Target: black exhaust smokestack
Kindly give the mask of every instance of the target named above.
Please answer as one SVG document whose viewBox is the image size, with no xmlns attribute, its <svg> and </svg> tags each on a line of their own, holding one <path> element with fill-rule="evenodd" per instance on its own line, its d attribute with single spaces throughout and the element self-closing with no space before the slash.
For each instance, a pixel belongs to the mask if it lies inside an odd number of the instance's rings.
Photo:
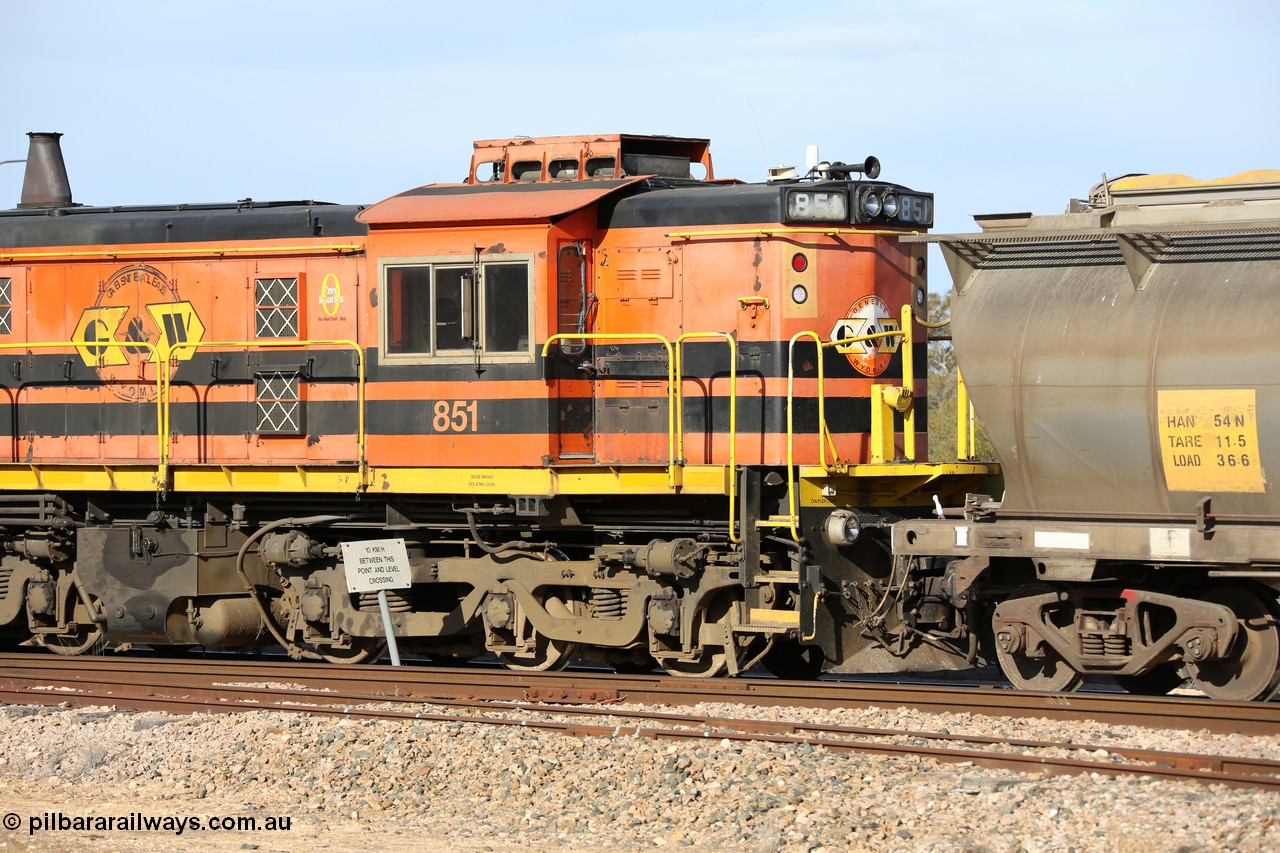
<svg viewBox="0 0 1280 853">
<path fill-rule="evenodd" d="M 72 205 L 72 195 L 59 141 L 62 133 L 41 133 L 33 132 L 28 134 L 30 141 L 23 186 L 19 209 L 48 208 L 66 207 Z"/>
</svg>

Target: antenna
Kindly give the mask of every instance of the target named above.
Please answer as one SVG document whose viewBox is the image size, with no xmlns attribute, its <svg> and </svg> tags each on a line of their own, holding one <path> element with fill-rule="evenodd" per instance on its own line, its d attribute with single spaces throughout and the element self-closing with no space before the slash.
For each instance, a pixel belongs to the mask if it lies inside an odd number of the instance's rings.
<svg viewBox="0 0 1280 853">
<path fill-rule="evenodd" d="M 819 149 L 817 144 L 810 144 L 806 147 L 804 173 L 809 174 L 815 169 L 820 161 L 819 154 Z"/>
<path fill-rule="evenodd" d="M 768 157 L 767 150 L 756 114 L 749 94 L 747 97 L 750 113 L 751 112 L 764 157 L 766 170 L 769 169 L 770 158 Z"/>
</svg>

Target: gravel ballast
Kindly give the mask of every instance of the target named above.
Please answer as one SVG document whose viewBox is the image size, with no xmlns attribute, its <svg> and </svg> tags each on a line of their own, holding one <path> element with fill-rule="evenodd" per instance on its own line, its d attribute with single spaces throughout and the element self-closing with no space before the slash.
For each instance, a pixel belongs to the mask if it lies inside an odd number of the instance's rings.
<svg viewBox="0 0 1280 853">
<path fill-rule="evenodd" d="M 581 739 L 530 729 L 421 721 L 368 721 L 277 712 L 182 716 L 124 711 L 0 706 L 0 809 L 5 815 L 0 850 L 245 850 L 586 849 L 809 850 L 1099 851 L 1280 850 L 1280 795 L 1251 790 L 1133 778 L 1039 776 L 917 759 L 831 753 L 820 747 L 731 742 L 713 737 L 674 743 L 627 736 Z M 1062 734 L 1062 722 L 922 714 L 908 710 L 819 712 L 790 709 L 753 709 L 754 717 L 1054 740 Z M 1086 725 L 1073 727 L 1074 742 L 1280 759 L 1280 739 Z M 259 828 L 141 831 L 129 820 L 253 817 Z M 76 821 L 84 828 L 30 833 L 31 821 Z M 746 717 L 739 706 L 707 705 L 695 710 L 710 716 Z M 125 822 L 124 829 L 84 823 L 108 817 Z M 287 820 L 288 828 L 264 830 L 267 819 Z"/>
</svg>

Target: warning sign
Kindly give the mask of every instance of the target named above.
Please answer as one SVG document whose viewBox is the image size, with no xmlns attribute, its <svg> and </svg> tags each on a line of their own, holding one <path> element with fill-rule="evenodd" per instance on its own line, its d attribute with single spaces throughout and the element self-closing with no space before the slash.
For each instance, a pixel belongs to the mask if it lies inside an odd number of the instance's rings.
<svg viewBox="0 0 1280 853">
<path fill-rule="evenodd" d="M 412 587 L 412 574 L 404 539 L 386 539 L 341 543 L 348 592 L 353 593 Z"/>
<path fill-rule="evenodd" d="M 1265 492 L 1265 487 L 1257 436 L 1256 391 L 1252 389 L 1225 389 L 1221 390 L 1185 390 L 1159 391 L 1157 413 L 1162 462 L 1167 486 L 1170 491 L 1219 492 Z"/>
</svg>

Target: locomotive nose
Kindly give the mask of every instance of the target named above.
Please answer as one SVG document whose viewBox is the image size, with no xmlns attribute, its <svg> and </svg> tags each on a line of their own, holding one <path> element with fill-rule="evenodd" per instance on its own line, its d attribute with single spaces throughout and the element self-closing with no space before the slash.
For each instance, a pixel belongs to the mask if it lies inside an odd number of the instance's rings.
<svg viewBox="0 0 1280 853">
<path fill-rule="evenodd" d="M 61 133 L 33 132 L 28 134 L 30 142 L 19 209 L 52 208 L 70 206 L 72 202 L 72 195 L 60 145 Z"/>
</svg>

